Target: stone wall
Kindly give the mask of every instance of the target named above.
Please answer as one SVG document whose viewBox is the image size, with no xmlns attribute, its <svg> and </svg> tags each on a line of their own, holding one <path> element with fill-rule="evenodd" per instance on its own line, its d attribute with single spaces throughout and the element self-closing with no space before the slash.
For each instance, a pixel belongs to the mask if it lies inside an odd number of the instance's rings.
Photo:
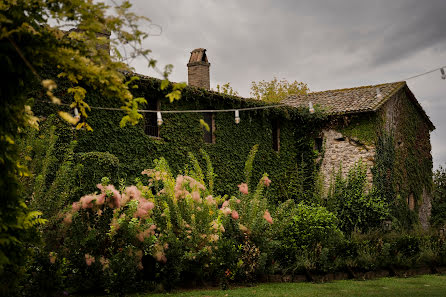
<svg viewBox="0 0 446 297">
<path fill-rule="evenodd" d="M 432 160 L 430 138 L 430 128 L 419 109 L 415 105 L 413 96 L 409 89 L 403 88 L 384 104 L 379 113 L 384 120 L 384 127 L 386 132 L 394 136 L 395 146 L 395 157 L 394 176 L 397 193 L 401 195 L 407 202 L 410 209 L 418 213 L 419 220 L 424 228 L 428 227 L 431 210 Z"/>
<path fill-rule="evenodd" d="M 349 169 L 357 162 L 361 159 L 367 166 L 367 179 L 370 186 L 372 183 L 372 174 L 370 168 L 374 165 L 375 148 L 372 146 L 363 144 L 358 140 L 347 137 L 333 129 L 323 130 L 322 133 L 324 145 L 324 158 L 321 165 L 321 170 L 324 180 L 325 191 L 327 192 L 334 176 L 334 173 L 338 171 L 340 166 L 342 165 L 342 173 L 344 177 L 347 174 Z"/>
</svg>

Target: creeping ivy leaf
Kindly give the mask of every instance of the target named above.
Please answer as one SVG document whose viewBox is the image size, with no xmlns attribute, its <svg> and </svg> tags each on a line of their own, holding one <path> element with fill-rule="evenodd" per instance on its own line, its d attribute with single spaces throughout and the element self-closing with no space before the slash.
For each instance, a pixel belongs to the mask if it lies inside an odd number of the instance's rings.
<svg viewBox="0 0 446 297">
<path fill-rule="evenodd" d="M 206 130 L 208 132 L 210 132 L 210 128 L 208 124 L 202 119 L 200 119 L 199 122 L 200 122 L 200 126 Z"/>
<path fill-rule="evenodd" d="M 166 89 L 169 84 L 169 80 L 165 79 L 161 82 L 161 84 L 160 89 L 162 90 Z"/>
<path fill-rule="evenodd" d="M 59 111 L 58 113 L 61 118 L 69 123 L 73 125 L 78 124 L 76 123 L 80 120 L 74 117 L 70 114 L 66 112 L 63 111 Z"/>
<path fill-rule="evenodd" d="M 169 98 L 169 99 L 171 103 L 175 100 L 179 100 L 181 97 L 181 92 L 179 90 L 175 90 L 171 92 L 166 95 L 165 97 Z"/>
</svg>

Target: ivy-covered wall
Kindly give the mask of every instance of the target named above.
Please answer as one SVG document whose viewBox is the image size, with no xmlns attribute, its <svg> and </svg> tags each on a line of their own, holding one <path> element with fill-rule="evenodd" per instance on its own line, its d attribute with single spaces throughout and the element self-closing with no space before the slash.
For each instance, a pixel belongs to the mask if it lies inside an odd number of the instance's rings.
<svg viewBox="0 0 446 297">
<path fill-rule="evenodd" d="M 382 108 L 382 113 L 385 120 L 385 128 L 388 133 L 393 135 L 394 153 L 393 179 L 395 184 L 395 190 L 419 215 L 420 222 L 427 227 L 430 211 L 430 204 L 432 189 L 432 162 L 430 136 L 430 126 L 412 100 L 410 90 L 403 88 Z"/>
<path fill-rule="evenodd" d="M 215 143 L 204 143 L 204 131 L 199 122 L 203 115 L 199 113 L 163 113 L 163 123 L 160 129 L 160 139 L 146 135 L 144 131 L 144 120 L 135 126 L 119 127 L 119 122 L 124 114 L 120 111 L 100 110 L 94 109 L 89 113 L 88 122 L 94 128 L 93 132 L 73 130 L 73 137 L 77 142 L 73 152 L 79 157 L 91 152 L 107 152 L 115 156 L 119 161 L 118 177 L 126 179 L 126 183 L 133 183 L 135 177 L 141 177 L 141 171 L 152 166 L 154 159 L 162 157 L 166 158 L 174 172 L 180 173 L 189 161 L 187 153 L 192 152 L 201 160 L 200 149 L 204 149 L 209 155 L 217 175 L 215 187 L 217 194 L 231 194 L 237 190 L 237 185 L 244 181 L 243 168 L 249 151 L 256 144 L 260 145 L 254 163 L 253 181 L 258 180 L 264 172 L 268 173 L 273 183 L 269 195 L 275 200 L 282 200 L 290 198 L 301 198 L 312 192 L 317 153 L 313 151 L 313 138 L 325 118 L 319 114 L 311 114 L 305 109 L 300 110 L 282 107 L 248 111 L 240 111 L 241 122 L 235 125 L 233 112 L 214 113 L 215 127 Z M 265 105 L 255 100 L 236 97 L 192 87 L 187 87 L 183 90 L 181 99 L 171 104 L 165 96 L 167 91 L 160 91 L 160 80 L 142 77 L 138 84 L 138 88 L 134 89 L 135 95 L 145 97 L 150 103 L 140 108 L 148 109 L 151 102 L 160 101 L 161 110 L 195 110 L 241 108 Z M 119 107 L 119 100 L 103 97 L 92 90 L 88 95 L 88 101 L 91 106 Z M 280 132 L 280 152 L 274 151 L 273 146 L 272 122 L 279 120 Z M 56 111 L 54 106 L 43 103 L 36 103 L 34 110 L 37 115 L 46 116 Z M 89 189 L 94 190 L 94 185 L 100 182 L 100 177 L 91 175 Z M 63 82 L 59 82 L 59 96 L 64 98 Z"/>
<path fill-rule="evenodd" d="M 363 157 L 361 152 L 365 150 L 373 153 L 373 160 L 365 160 L 372 168 L 374 186 L 393 208 L 392 214 L 404 227 L 408 227 L 419 221 L 423 226 L 427 226 L 430 213 L 430 206 L 432 186 L 432 163 L 430 135 L 431 126 L 415 102 L 415 98 L 408 88 L 405 86 L 398 91 L 376 112 L 372 112 L 340 117 L 332 121 L 330 128 L 340 132 L 350 144 L 351 150 L 341 149 L 346 152 L 356 152 L 357 159 Z"/>
</svg>

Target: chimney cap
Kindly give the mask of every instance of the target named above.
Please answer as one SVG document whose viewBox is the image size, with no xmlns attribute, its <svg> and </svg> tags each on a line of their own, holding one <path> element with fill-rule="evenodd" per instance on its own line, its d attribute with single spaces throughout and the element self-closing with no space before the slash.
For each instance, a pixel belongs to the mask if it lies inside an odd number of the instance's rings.
<svg viewBox="0 0 446 297">
<path fill-rule="evenodd" d="M 206 53 L 206 49 L 202 48 L 198 48 L 191 51 L 191 55 L 189 61 L 189 63 L 203 62 L 207 64 L 208 62 L 209 64 Z"/>
</svg>

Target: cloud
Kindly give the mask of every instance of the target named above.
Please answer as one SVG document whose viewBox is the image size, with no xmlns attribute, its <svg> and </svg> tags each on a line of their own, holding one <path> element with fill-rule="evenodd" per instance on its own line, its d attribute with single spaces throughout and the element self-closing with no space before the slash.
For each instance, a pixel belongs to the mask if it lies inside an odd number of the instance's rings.
<svg viewBox="0 0 446 297">
<path fill-rule="evenodd" d="M 208 0 L 140 0 L 133 1 L 135 12 L 146 16 L 163 28 L 162 35 L 149 38 L 145 46 L 153 50 L 153 55 L 161 65 L 171 63 L 175 68 L 171 79 L 175 81 L 187 81 L 187 62 L 192 48 L 206 47 L 211 66 L 211 86 L 228 82 L 243 96 L 249 96 L 250 81 L 268 80 L 274 77 L 303 81 L 309 84 L 310 89 L 315 91 L 364 85 L 401 80 L 408 77 L 446 64 L 446 20 L 444 16 L 446 1 L 442 0 L 376 0 L 372 1 L 348 0 L 327 1 L 317 0 L 310 1 Z M 409 82 L 410 87 L 437 127 L 437 131 L 432 134 L 433 152 L 435 165 L 446 162 L 446 138 L 446 119 L 443 115 L 446 107 L 441 103 L 446 93 L 446 82 L 440 79 L 439 73 L 435 73 Z M 141 73 L 154 76 L 158 74 L 147 70 L 145 62 L 138 60 L 132 65 Z"/>
</svg>

